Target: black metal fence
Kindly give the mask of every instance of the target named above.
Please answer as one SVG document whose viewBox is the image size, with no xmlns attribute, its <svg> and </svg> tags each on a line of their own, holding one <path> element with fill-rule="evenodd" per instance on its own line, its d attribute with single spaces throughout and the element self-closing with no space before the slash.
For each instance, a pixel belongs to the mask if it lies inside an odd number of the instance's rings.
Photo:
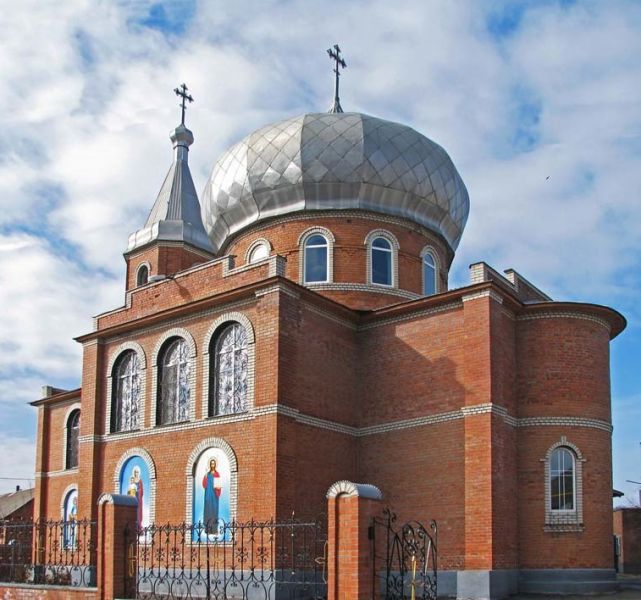
<svg viewBox="0 0 641 600">
<path fill-rule="evenodd" d="M 86 520 L 60 521 L 42 520 L 40 521 L 0 521 L 0 582 L 27 583 L 95 587 L 96 551 L 97 531 L 96 522 Z"/>
<path fill-rule="evenodd" d="M 134 591 L 137 599 L 170 599 L 199 598 L 219 600 L 235 599 L 250 600 L 319 600 L 327 597 L 326 579 L 327 537 L 324 521 L 298 521 L 293 518 L 283 522 L 220 522 L 213 532 L 203 524 L 155 525 L 125 531 L 125 541 L 129 592 Z"/>
<path fill-rule="evenodd" d="M 399 526 L 396 515 L 387 509 L 382 518 L 375 518 L 370 530 L 370 537 L 374 550 L 374 556 L 372 578 L 372 598 L 388 600 L 437 600 L 437 526 L 435 521 L 431 521 L 427 527 L 416 521 L 411 521 Z"/>
</svg>

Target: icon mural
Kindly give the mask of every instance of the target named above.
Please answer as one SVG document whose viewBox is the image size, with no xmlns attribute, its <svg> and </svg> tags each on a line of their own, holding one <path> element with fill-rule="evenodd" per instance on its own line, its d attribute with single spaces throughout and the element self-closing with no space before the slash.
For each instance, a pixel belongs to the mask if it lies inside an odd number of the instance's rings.
<svg viewBox="0 0 641 600">
<path fill-rule="evenodd" d="M 120 474 L 120 494 L 134 496 L 138 501 L 137 516 L 137 523 L 138 527 L 145 527 L 150 525 L 150 491 L 151 491 L 149 470 L 147 465 L 143 458 L 137 455 L 129 458 L 122 467 Z"/>
<path fill-rule="evenodd" d="M 66 496 L 63 505 L 63 519 L 65 522 L 64 531 L 63 535 L 65 548 L 75 548 L 77 544 L 77 515 L 78 493 L 77 489 L 72 489 Z"/>
<path fill-rule="evenodd" d="M 203 452 L 197 462 L 194 473 L 193 488 L 193 504 L 192 523 L 202 525 L 202 532 L 194 531 L 194 542 L 200 536 L 201 541 L 205 541 L 208 537 L 209 541 L 222 540 L 223 534 L 223 524 L 230 522 L 230 467 L 228 457 L 220 448 L 209 448 Z"/>
</svg>

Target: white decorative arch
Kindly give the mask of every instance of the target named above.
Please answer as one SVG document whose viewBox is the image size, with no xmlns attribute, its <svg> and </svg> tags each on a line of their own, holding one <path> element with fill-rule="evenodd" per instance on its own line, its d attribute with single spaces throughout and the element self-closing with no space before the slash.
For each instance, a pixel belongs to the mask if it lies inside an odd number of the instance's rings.
<svg viewBox="0 0 641 600">
<path fill-rule="evenodd" d="M 218 330 L 227 323 L 234 322 L 240 323 L 245 329 L 247 333 L 248 347 L 247 386 L 247 406 L 248 410 L 252 409 L 254 405 L 255 354 L 255 331 L 252 322 L 245 314 L 235 311 L 222 314 L 213 321 L 204 337 L 202 366 L 203 372 L 201 411 L 201 418 L 205 418 L 209 417 L 209 399 L 211 367 L 211 361 L 210 348 L 212 339 Z"/>
<path fill-rule="evenodd" d="M 246 251 L 244 260 L 245 264 L 249 264 L 250 258 L 252 253 L 254 249 L 261 245 L 265 245 L 268 250 L 268 254 L 270 254 L 273 248 L 270 242 L 265 238 L 258 238 L 252 242 Z"/>
<path fill-rule="evenodd" d="M 157 404 L 159 360 L 160 354 L 166 342 L 170 339 L 175 337 L 179 337 L 185 340 L 189 347 L 190 371 L 189 380 L 191 393 L 190 402 L 190 421 L 196 420 L 196 361 L 197 349 L 195 341 L 192 335 L 187 329 L 176 327 L 168 330 L 157 340 L 152 356 L 152 382 L 151 405 L 151 413 L 150 417 L 152 426 L 157 426 Z"/>
<path fill-rule="evenodd" d="M 64 519 L 65 500 L 72 491 L 75 491 L 79 493 L 78 488 L 78 483 L 70 483 L 64 490 L 61 497 L 60 502 L 60 511 L 61 519 Z"/>
<path fill-rule="evenodd" d="M 150 524 L 155 523 L 156 491 L 157 484 L 155 463 L 149 452 L 143 448 L 139 447 L 135 447 L 129 449 L 121 455 L 114 470 L 113 483 L 114 494 L 121 495 L 120 486 L 120 473 L 126 462 L 131 458 L 138 455 L 144 461 L 148 468 L 150 480 L 150 493 L 149 500 Z"/>
<path fill-rule="evenodd" d="M 327 228 L 319 226 L 316 226 L 305 229 L 298 238 L 299 258 L 299 283 L 302 285 L 321 285 L 333 282 L 334 252 L 335 238 L 332 232 Z M 316 234 L 320 234 L 326 238 L 328 244 L 327 281 L 323 282 L 319 282 L 305 283 L 304 279 L 305 245 L 308 238 Z"/>
<path fill-rule="evenodd" d="M 544 464 L 545 531 L 579 531 L 583 529 L 583 464 L 586 460 L 577 446 L 568 440 L 566 436 L 561 436 L 560 440 L 550 446 L 541 460 Z M 550 472 L 550 460 L 553 452 L 560 448 L 566 448 L 573 454 L 575 471 L 575 509 L 571 511 L 559 511 L 551 509 Z"/>
<path fill-rule="evenodd" d="M 398 240 L 392 233 L 384 229 L 378 229 L 370 231 L 367 235 L 364 241 L 366 248 L 366 280 L 368 284 L 372 285 L 395 288 L 398 288 L 398 254 L 400 247 Z M 381 237 L 385 239 L 390 243 L 392 252 L 392 282 L 391 286 L 378 283 L 373 283 L 372 278 L 372 244 L 375 239 Z"/>
<path fill-rule="evenodd" d="M 185 507 L 186 523 L 192 523 L 193 492 L 194 482 L 194 473 L 198 459 L 207 450 L 211 448 L 216 448 L 222 450 L 228 459 L 230 467 L 230 515 L 232 519 L 236 518 L 237 512 L 238 472 L 238 464 L 236 455 L 233 449 L 227 441 L 219 437 L 213 437 L 204 439 L 196 445 L 190 454 L 187 462 L 185 471 L 186 485 L 186 503 Z"/>
<path fill-rule="evenodd" d="M 422 250 L 420 254 L 421 264 L 421 275 L 422 293 L 424 293 L 425 287 L 425 280 L 423 262 L 425 257 L 428 253 L 433 258 L 435 271 L 435 294 L 441 293 L 441 285 L 440 281 L 441 265 L 440 259 L 437 251 L 432 245 L 427 245 Z"/>
<path fill-rule="evenodd" d="M 134 288 L 139 286 L 147 284 L 138 284 L 139 275 L 140 271 L 143 267 L 147 268 L 148 279 L 151 275 L 151 265 L 148 261 L 144 261 L 137 265 L 135 273 Z"/>
<path fill-rule="evenodd" d="M 68 425 L 69 419 L 72 413 L 76 410 L 81 410 L 81 424 L 82 422 L 81 402 L 76 402 L 69 407 L 66 412 L 64 417 L 63 426 L 63 436 L 62 463 L 62 470 L 76 471 L 79 467 L 73 467 L 67 470 L 67 447 L 68 429 Z"/>
<path fill-rule="evenodd" d="M 369 499 L 382 500 L 383 496 L 379 488 L 371 484 L 357 484 L 347 480 L 340 480 L 331 485 L 326 495 L 327 499 L 334 498 L 343 495 L 350 496 L 355 496 Z"/>
<path fill-rule="evenodd" d="M 138 429 L 145 429 L 146 384 L 147 364 L 146 355 L 141 345 L 133 341 L 128 341 L 121 344 L 111 352 L 108 364 L 107 373 L 107 388 L 106 405 L 105 434 L 111 433 L 111 420 L 113 393 L 113 372 L 117 361 L 124 352 L 129 351 L 133 351 L 137 354 L 140 367 L 140 403 L 139 410 L 140 412 Z"/>
</svg>

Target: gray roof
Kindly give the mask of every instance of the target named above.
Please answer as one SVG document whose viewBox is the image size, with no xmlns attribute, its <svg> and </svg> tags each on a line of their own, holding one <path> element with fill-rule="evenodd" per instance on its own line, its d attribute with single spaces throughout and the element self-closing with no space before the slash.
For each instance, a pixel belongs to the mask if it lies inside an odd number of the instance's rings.
<svg viewBox="0 0 641 600">
<path fill-rule="evenodd" d="M 260 128 L 226 151 L 216 163 L 202 195 L 203 222 L 215 249 L 219 250 L 231 236 L 250 224 L 272 217 L 304 210 L 361 209 L 406 218 L 441 234 L 454 251 L 459 243 L 469 212 L 469 197 L 464 184 L 449 156 L 439 145 L 407 126 L 358 113 L 315 113 L 295 117 Z"/>
<path fill-rule="evenodd" d="M 6 518 L 32 500 L 34 496 L 35 491 L 34 487 L 29 489 L 21 490 L 6 494 L 0 495 L 0 519 Z"/>
<path fill-rule="evenodd" d="M 188 148 L 193 142 L 193 133 L 183 125 L 179 125 L 170 135 L 175 151 L 175 157 L 154 204 L 144 227 L 130 236 L 127 252 L 143 246 L 155 240 L 182 241 L 213 253 L 213 249 L 204 228 L 201 216 L 201 209 L 188 164 Z"/>
</svg>

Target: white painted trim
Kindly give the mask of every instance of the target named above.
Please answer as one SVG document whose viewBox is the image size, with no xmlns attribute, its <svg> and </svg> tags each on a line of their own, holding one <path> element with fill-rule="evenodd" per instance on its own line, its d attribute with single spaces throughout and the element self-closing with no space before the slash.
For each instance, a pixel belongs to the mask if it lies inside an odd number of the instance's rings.
<svg viewBox="0 0 641 600">
<path fill-rule="evenodd" d="M 544 531 L 549 532 L 572 531 L 582 531 L 584 527 L 583 520 L 583 465 L 586 461 L 578 447 L 568 440 L 566 436 L 562 436 L 559 441 L 551 445 L 546 452 L 545 457 L 539 460 L 544 463 L 544 488 L 545 518 Z M 559 448 L 565 448 L 571 453 L 574 461 L 574 489 L 575 509 L 559 511 L 551 509 L 550 472 L 550 461 L 552 453 Z"/>
<path fill-rule="evenodd" d="M 366 248 L 366 278 L 367 284 L 379 288 L 398 288 L 398 255 L 400 247 L 398 240 L 392 233 L 384 229 L 379 229 L 371 230 L 367 235 L 364 241 Z M 390 243 L 391 249 L 391 261 L 392 281 L 391 285 L 372 282 L 373 275 L 372 270 L 372 254 L 373 250 L 372 245 L 373 241 L 380 236 Z M 420 295 L 415 296 L 420 297 Z"/>
<path fill-rule="evenodd" d="M 572 311 L 548 311 L 544 312 L 538 312 L 530 314 L 517 315 L 517 321 L 523 321 L 554 318 L 572 318 L 584 320 L 596 323 L 602 326 L 609 332 L 611 332 L 611 325 L 605 320 L 594 316 Z"/>
<path fill-rule="evenodd" d="M 133 288 L 139 288 L 149 283 L 149 277 L 151 277 L 151 265 L 148 261 L 144 261 L 137 265 L 135 272 L 135 279 L 134 283 Z M 143 284 L 138 284 L 139 272 L 143 267 L 147 267 L 147 281 Z"/>
<path fill-rule="evenodd" d="M 113 371 L 118 360 L 123 353 L 129 351 L 133 351 L 137 354 L 140 367 L 139 376 L 140 381 L 139 418 L 138 429 L 145 429 L 145 423 L 146 393 L 147 365 L 146 356 L 141 345 L 133 341 L 128 341 L 121 344 L 111 352 L 107 372 L 107 388 L 106 405 L 105 434 L 111 433 L 111 419 L 113 395 Z"/>
<path fill-rule="evenodd" d="M 434 261 L 435 277 L 435 295 L 441 293 L 441 268 L 440 259 L 438 253 L 434 247 L 430 245 L 426 245 L 422 250 L 420 254 L 421 266 L 421 277 L 422 287 L 421 289 L 424 296 L 426 296 L 425 291 L 425 279 L 424 258 L 428 253 Z"/>
<path fill-rule="evenodd" d="M 72 483 L 67 486 L 64 490 L 61 497 L 60 504 L 60 510 L 61 520 L 64 519 L 64 515 L 65 501 L 67 497 L 72 491 L 76 491 L 79 497 L 79 489 L 77 483 Z"/>
<path fill-rule="evenodd" d="M 342 495 L 353 497 L 360 497 L 368 499 L 382 500 L 383 496 L 379 488 L 371 484 L 358 484 L 345 480 L 340 480 L 331 485 L 326 494 L 326 499 L 335 498 Z"/>
<path fill-rule="evenodd" d="M 149 471 L 150 483 L 150 502 L 149 500 L 150 514 L 149 519 L 151 524 L 155 523 L 156 501 L 156 490 L 157 484 L 155 463 L 148 451 L 140 447 L 134 447 L 126 451 L 119 459 L 114 471 L 113 481 L 114 493 L 118 495 L 121 494 L 120 487 L 120 472 L 127 461 L 134 456 L 139 456 L 146 464 Z"/>
<path fill-rule="evenodd" d="M 246 250 L 244 260 L 245 264 L 255 264 L 269 257 L 264 257 L 264 258 L 254 262 L 255 263 L 250 263 L 250 258 L 252 253 L 258 246 L 263 245 L 267 247 L 268 252 L 268 256 L 272 253 L 273 248 L 270 242 L 265 238 L 261 237 L 253 241 Z"/>
<path fill-rule="evenodd" d="M 159 367 L 158 363 L 161 351 L 168 340 L 175 337 L 179 337 L 185 340 L 189 347 L 190 351 L 190 371 L 189 375 L 190 393 L 190 401 L 189 414 L 191 422 L 196 419 L 196 359 L 197 351 L 196 344 L 192 335 L 187 329 L 179 327 L 173 327 L 160 336 L 156 343 L 152 356 L 152 385 L 150 422 L 152 427 L 158 426 L 157 419 L 157 400 Z"/>
<path fill-rule="evenodd" d="M 326 228 L 318 226 L 314 226 L 303 231 L 300 235 L 298 240 L 299 256 L 299 281 L 300 285 L 309 286 L 315 286 L 333 282 L 334 258 L 334 252 L 335 238 L 332 232 Z M 308 238 L 317 234 L 324 236 L 327 241 L 327 280 L 324 282 L 305 282 L 304 276 L 305 270 L 305 244 Z"/>
<path fill-rule="evenodd" d="M 199 458 L 205 451 L 211 448 L 216 448 L 222 450 L 228 458 L 230 469 L 230 516 L 233 521 L 237 515 L 238 485 L 238 464 L 236 455 L 233 449 L 225 439 L 218 437 L 211 437 L 202 440 L 193 449 L 188 459 L 185 471 L 186 485 L 185 523 L 192 524 L 192 519 L 193 495 L 195 468 Z"/>
<path fill-rule="evenodd" d="M 203 359 L 202 363 L 203 377 L 203 382 L 201 404 L 201 419 L 209 418 L 209 395 L 210 389 L 211 360 L 210 349 L 211 343 L 218 330 L 222 327 L 233 322 L 237 322 L 243 326 L 247 333 L 248 346 L 247 351 L 248 364 L 247 369 L 247 407 L 248 411 L 252 410 L 254 406 L 255 374 L 255 331 L 252 322 L 245 314 L 235 311 L 231 311 L 223 314 L 216 318 L 210 326 L 205 336 L 203 343 Z M 211 415 L 211 418 L 217 419 L 228 415 Z"/>
</svg>

